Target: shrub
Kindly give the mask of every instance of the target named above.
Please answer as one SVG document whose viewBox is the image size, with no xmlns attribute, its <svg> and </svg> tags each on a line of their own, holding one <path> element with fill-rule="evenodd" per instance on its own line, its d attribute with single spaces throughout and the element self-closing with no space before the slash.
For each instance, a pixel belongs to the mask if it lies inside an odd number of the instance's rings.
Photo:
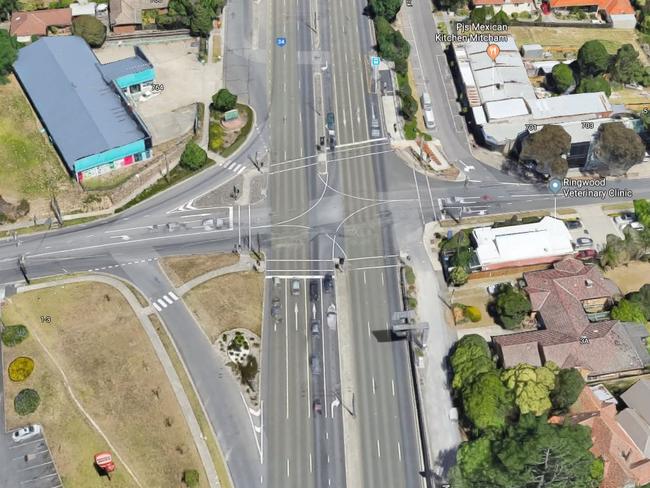
<svg viewBox="0 0 650 488">
<path fill-rule="evenodd" d="M 106 26 L 99 20 L 93 16 L 87 15 L 82 15 L 75 18 L 72 23 L 72 28 L 73 34 L 82 37 L 91 47 L 96 48 L 101 47 L 106 38 Z"/>
<path fill-rule="evenodd" d="M 416 280 L 415 274 L 412 267 L 410 266 L 406 266 L 405 269 L 405 276 L 406 280 L 409 285 L 414 285 Z"/>
<path fill-rule="evenodd" d="M 450 273 L 450 280 L 454 286 L 461 286 L 467 282 L 469 278 L 468 272 L 466 270 L 463 266 L 456 266 Z"/>
<path fill-rule="evenodd" d="M 464 316 L 468 318 L 471 322 L 477 322 L 481 320 L 481 314 L 480 310 L 476 307 L 472 306 L 467 306 L 464 310 Z"/>
<path fill-rule="evenodd" d="M 181 167 L 191 171 L 195 171 L 203 167 L 207 161 L 207 155 L 205 151 L 191 140 L 186 146 L 181 156 L 180 161 Z"/>
<path fill-rule="evenodd" d="M 12 347 L 17 345 L 24 341 L 29 335 L 27 327 L 21 324 L 17 325 L 5 326 L 2 332 L 2 341 L 4 345 L 8 347 Z"/>
<path fill-rule="evenodd" d="M 184 470 L 182 480 L 185 485 L 189 488 L 196 488 L 199 484 L 199 474 L 197 470 L 193 469 L 187 469 L 189 470 Z"/>
<path fill-rule="evenodd" d="M 212 97 L 212 105 L 214 109 L 221 112 L 225 112 L 234 109 L 236 105 L 237 101 L 237 95 L 232 94 L 228 89 L 222 88 Z"/>
<path fill-rule="evenodd" d="M 19 382 L 23 381 L 29 377 L 33 371 L 34 367 L 34 362 L 32 358 L 26 357 L 18 357 L 10 363 L 8 369 L 8 373 L 10 380 L 15 382 Z"/>
<path fill-rule="evenodd" d="M 18 415 L 23 416 L 28 415 L 34 412 L 38 407 L 40 403 L 40 397 L 37 391 L 32 389 L 22 389 L 17 395 L 14 400 L 14 406 L 15 410 Z"/>
<path fill-rule="evenodd" d="M 223 138 L 224 131 L 219 123 L 214 122 L 210 124 L 209 131 L 209 149 L 214 152 L 219 152 L 222 148 L 224 143 Z"/>
</svg>

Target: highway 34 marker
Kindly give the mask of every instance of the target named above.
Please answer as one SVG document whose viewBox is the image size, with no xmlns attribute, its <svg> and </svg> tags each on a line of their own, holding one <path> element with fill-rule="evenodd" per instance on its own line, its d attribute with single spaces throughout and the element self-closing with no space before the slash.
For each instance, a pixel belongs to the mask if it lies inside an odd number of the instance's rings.
<svg viewBox="0 0 650 488">
<path fill-rule="evenodd" d="M 284 47 L 286 45 L 287 41 L 288 40 L 284 37 L 277 37 L 276 40 L 276 45 L 280 47 Z"/>
</svg>

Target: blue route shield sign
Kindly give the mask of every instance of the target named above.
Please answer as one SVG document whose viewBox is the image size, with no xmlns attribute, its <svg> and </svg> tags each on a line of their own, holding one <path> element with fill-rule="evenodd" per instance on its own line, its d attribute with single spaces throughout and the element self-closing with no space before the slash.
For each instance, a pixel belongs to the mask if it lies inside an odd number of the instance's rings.
<svg viewBox="0 0 650 488">
<path fill-rule="evenodd" d="M 284 47 L 286 45 L 287 41 L 285 37 L 277 37 L 276 40 L 276 45 L 280 47 Z"/>
</svg>

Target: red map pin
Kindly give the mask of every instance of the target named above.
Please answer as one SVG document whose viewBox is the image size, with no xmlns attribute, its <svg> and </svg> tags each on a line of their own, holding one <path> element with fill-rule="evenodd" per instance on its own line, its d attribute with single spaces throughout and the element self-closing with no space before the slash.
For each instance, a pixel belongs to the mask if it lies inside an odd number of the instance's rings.
<svg viewBox="0 0 650 488">
<path fill-rule="evenodd" d="M 487 47 L 486 52 L 488 55 L 493 61 L 494 62 L 499 54 L 500 53 L 500 49 L 498 45 L 494 44 L 489 44 Z"/>
</svg>

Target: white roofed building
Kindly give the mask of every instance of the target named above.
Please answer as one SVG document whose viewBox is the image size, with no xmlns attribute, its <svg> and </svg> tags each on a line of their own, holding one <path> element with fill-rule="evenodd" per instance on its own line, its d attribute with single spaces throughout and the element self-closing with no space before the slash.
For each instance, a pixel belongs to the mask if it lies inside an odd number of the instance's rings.
<svg viewBox="0 0 650 488">
<path fill-rule="evenodd" d="M 512 225 L 501 227 L 480 227 L 473 230 L 472 234 L 476 247 L 476 254 L 482 271 L 554 262 L 574 253 L 571 236 L 563 221 L 547 216 L 536 223 Z"/>
</svg>

